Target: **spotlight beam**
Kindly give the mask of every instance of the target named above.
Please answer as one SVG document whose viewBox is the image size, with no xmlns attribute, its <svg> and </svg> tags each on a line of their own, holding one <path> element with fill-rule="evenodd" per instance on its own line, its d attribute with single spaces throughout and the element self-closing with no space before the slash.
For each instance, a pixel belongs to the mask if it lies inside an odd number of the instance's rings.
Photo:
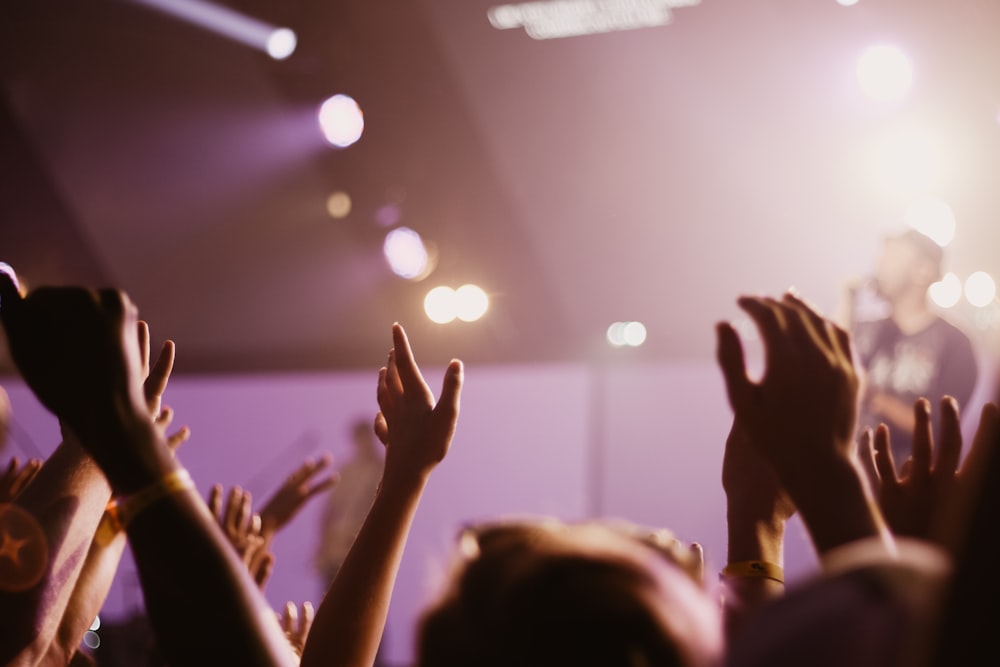
<svg viewBox="0 0 1000 667">
<path fill-rule="evenodd" d="M 273 25 L 242 14 L 231 9 L 200 0 L 132 0 L 133 2 L 198 26 L 204 29 L 262 51 L 279 60 L 289 57 L 295 49 L 295 34 L 287 28 Z"/>
</svg>

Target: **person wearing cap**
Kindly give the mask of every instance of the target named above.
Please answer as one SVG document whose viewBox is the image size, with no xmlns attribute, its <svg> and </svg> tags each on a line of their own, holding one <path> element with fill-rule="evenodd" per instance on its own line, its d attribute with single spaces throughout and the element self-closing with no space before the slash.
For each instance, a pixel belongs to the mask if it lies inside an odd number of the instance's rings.
<svg viewBox="0 0 1000 667">
<path fill-rule="evenodd" d="M 915 416 L 915 401 L 923 396 L 935 407 L 943 396 L 953 396 L 964 408 L 972 396 L 977 380 L 977 362 L 972 342 L 964 332 L 937 314 L 928 303 L 928 288 L 942 276 L 943 249 L 932 239 L 913 228 L 885 238 L 870 286 L 889 309 L 886 317 L 870 321 L 855 321 L 852 306 L 842 310 L 841 323 L 852 331 L 858 360 L 865 371 L 865 389 L 862 395 L 858 426 L 859 431 L 885 423 L 889 430 L 892 455 L 898 469 L 911 454 Z M 845 303 L 852 304 L 856 301 L 857 284 L 845 296 Z"/>
</svg>

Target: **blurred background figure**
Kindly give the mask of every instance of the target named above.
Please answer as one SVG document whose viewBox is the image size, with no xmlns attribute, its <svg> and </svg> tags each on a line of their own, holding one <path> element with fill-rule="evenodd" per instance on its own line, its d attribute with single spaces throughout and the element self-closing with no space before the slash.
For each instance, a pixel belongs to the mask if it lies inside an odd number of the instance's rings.
<svg viewBox="0 0 1000 667">
<path fill-rule="evenodd" d="M 359 419 L 353 423 L 351 434 L 354 450 L 352 458 L 339 467 L 339 481 L 329 494 L 322 520 L 321 537 L 316 558 L 316 566 L 323 582 L 324 590 L 334 578 L 357 535 L 374 499 L 383 468 L 383 448 L 375 438 L 372 424 L 366 420 Z"/>
<path fill-rule="evenodd" d="M 928 302 L 928 288 L 942 276 L 943 249 L 934 241 L 913 228 L 884 239 L 873 277 L 849 280 L 845 285 L 840 311 L 841 323 L 854 334 L 856 356 L 865 373 L 858 428 L 874 428 L 881 422 L 889 427 L 893 456 L 898 469 L 910 455 L 915 421 L 913 404 L 918 397 L 926 397 L 935 409 L 943 395 L 952 396 L 966 409 L 977 382 L 977 362 L 972 342 L 964 332 L 934 311 Z M 864 299 L 863 291 L 873 294 L 885 307 L 884 316 L 872 319 L 858 306 Z"/>
</svg>

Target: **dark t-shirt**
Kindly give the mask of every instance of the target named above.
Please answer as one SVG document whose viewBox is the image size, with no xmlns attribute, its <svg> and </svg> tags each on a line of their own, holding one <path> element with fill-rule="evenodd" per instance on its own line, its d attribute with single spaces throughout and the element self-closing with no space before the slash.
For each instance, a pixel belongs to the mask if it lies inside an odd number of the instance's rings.
<svg viewBox="0 0 1000 667">
<path fill-rule="evenodd" d="M 904 334 L 892 319 L 888 318 L 870 322 L 858 322 L 855 327 L 854 339 L 858 357 L 866 373 L 867 391 L 878 391 L 898 398 L 908 405 L 912 405 L 917 398 L 924 397 L 930 401 L 936 426 L 939 400 L 945 395 L 953 396 L 963 409 L 971 398 L 977 379 L 977 365 L 972 345 L 968 337 L 955 326 L 939 318 L 919 332 L 909 335 Z M 888 423 L 893 454 L 898 468 L 911 455 L 912 435 Z M 869 406 L 863 403 L 859 415 L 859 429 L 877 426 L 882 419 L 870 412 Z"/>
</svg>

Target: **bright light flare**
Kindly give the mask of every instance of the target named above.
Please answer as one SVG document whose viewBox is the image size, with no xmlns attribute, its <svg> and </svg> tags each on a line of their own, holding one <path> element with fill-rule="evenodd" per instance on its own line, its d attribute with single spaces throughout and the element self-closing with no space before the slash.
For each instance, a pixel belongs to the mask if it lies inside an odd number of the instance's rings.
<svg viewBox="0 0 1000 667">
<path fill-rule="evenodd" d="M 331 144 L 340 148 L 346 148 L 359 140 L 364 130 L 364 122 L 362 110 L 356 101 L 348 95 L 338 94 L 329 98 L 321 105 L 318 116 L 320 126 L 326 140 Z"/>
<path fill-rule="evenodd" d="M 297 43 L 296 35 L 291 29 L 272 25 L 240 13 L 232 9 L 201 0 L 133 0 L 136 2 L 225 37 L 265 52 L 277 61 L 287 58 L 295 51 Z"/>
<path fill-rule="evenodd" d="M 836 0 L 839 5 L 847 7 L 856 5 L 858 2 L 858 0 Z"/>
<path fill-rule="evenodd" d="M 911 203 L 904 215 L 904 220 L 908 225 L 932 239 L 941 247 L 946 247 L 954 239 L 956 228 L 956 222 L 953 210 L 944 200 L 936 198 L 922 198 Z"/>
<path fill-rule="evenodd" d="M 626 346 L 637 347 L 643 344 L 647 337 L 647 332 L 646 328 L 642 323 L 635 321 L 625 321 L 623 322 L 615 322 L 609 326 L 606 335 L 608 343 L 614 347 L 622 347 Z"/>
<path fill-rule="evenodd" d="M 904 54 L 893 46 L 879 45 L 868 49 L 860 58 L 857 65 L 857 77 L 862 90 L 872 99 L 882 102 L 894 101 L 902 97 L 910 87 L 913 78 L 912 67 Z"/>
<path fill-rule="evenodd" d="M 271 57 L 276 60 L 284 60 L 291 56 L 294 52 L 297 46 L 297 37 L 294 31 L 288 28 L 278 28 L 271 33 L 267 39 L 266 46 L 266 50 Z"/>
<path fill-rule="evenodd" d="M 942 308 L 951 308 L 955 306 L 961 298 L 962 294 L 962 285 L 960 279 L 953 273 L 949 272 L 942 277 L 942 279 L 929 286 L 928 293 L 932 301 L 938 306 Z"/>
<path fill-rule="evenodd" d="M 386 235 L 383 246 L 383 253 L 391 269 L 396 275 L 409 280 L 419 280 L 427 275 L 429 263 L 429 256 L 425 245 L 419 233 L 407 227 L 400 227 L 391 231 Z"/>
<path fill-rule="evenodd" d="M 994 279 L 987 273 L 983 271 L 977 271 L 972 274 L 966 279 L 964 292 L 969 303 L 976 307 L 984 307 L 992 303 L 996 295 L 996 287 Z"/>
<path fill-rule="evenodd" d="M 459 287 L 455 292 L 456 306 L 457 317 L 463 321 L 470 322 L 478 320 L 487 312 L 489 305 L 489 298 L 485 291 L 479 286 L 472 284 L 466 284 Z"/>
<path fill-rule="evenodd" d="M 445 324 L 454 320 L 458 316 L 455 292 L 452 288 L 445 286 L 438 286 L 429 291 L 425 297 L 424 304 L 425 314 L 434 322 L 440 324 Z"/>
</svg>

